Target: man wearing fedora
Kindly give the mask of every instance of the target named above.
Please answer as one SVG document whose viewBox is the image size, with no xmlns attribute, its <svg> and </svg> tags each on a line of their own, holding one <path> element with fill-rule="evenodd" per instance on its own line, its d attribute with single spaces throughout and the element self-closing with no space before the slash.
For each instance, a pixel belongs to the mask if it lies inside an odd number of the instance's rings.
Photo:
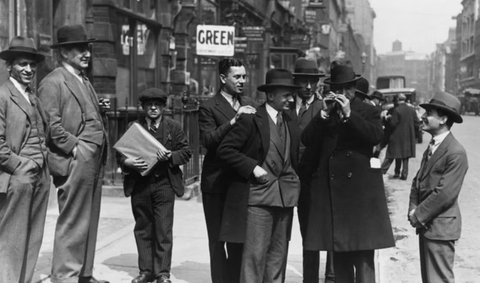
<svg viewBox="0 0 480 283">
<path fill-rule="evenodd" d="M 191 154 L 186 136 L 179 122 L 163 116 L 163 110 L 168 98 L 166 91 L 156 88 L 149 88 L 140 94 L 139 99 L 146 117 L 131 123 L 138 123 L 147 130 L 164 146 L 166 150 L 159 150 L 156 154 L 159 161 L 151 173 L 145 176 L 139 175 L 141 171 L 147 169 L 148 164 L 141 158 L 127 158 L 121 155 L 117 155 L 117 159 L 123 170 L 124 176 L 124 190 L 127 197 L 131 196 L 132 209 L 135 220 L 134 233 L 139 257 L 138 261 L 140 272 L 139 276 L 132 280 L 132 283 L 147 283 L 157 279 L 157 283 L 171 283 L 170 276 L 173 241 L 172 227 L 173 229 L 175 195 L 181 197 L 184 193 L 184 188 L 182 172 L 179 166 L 185 164 L 189 161 Z"/>
<path fill-rule="evenodd" d="M 0 52 L 0 58 L 4 60 L 10 77 L 0 88 L 0 259 L 1 267 L 0 282 L 32 282 L 33 275 L 42 242 L 50 187 L 50 180 L 47 162 L 47 153 L 48 121 L 47 116 L 33 91 L 32 83 L 39 63 L 44 61 L 45 57 L 37 51 L 33 38 L 17 36 L 11 40 L 9 49 Z"/>
<path fill-rule="evenodd" d="M 297 124 L 302 132 L 312 119 L 322 108 L 322 101 L 318 99 L 316 95 L 317 87 L 320 78 L 326 76 L 319 72 L 316 62 L 302 57 L 296 60 L 293 74 L 294 80 L 294 84 L 300 87 L 296 92 L 295 100 L 290 105 L 289 115 Z M 312 175 L 318 165 L 318 159 L 314 151 L 316 147 L 305 148 L 304 144 L 300 143 L 298 173 L 301 183 L 301 189 L 297 208 L 301 234 L 305 238 L 306 223 L 309 213 L 308 205 L 309 193 L 309 187 Z M 319 273 L 320 255 L 318 251 L 312 251 L 303 249 L 303 282 L 308 283 L 313 282 L 318 283 L 319 277 Z M 334 282 L 333 259 L 333 253 L 327 253 L 327 258 L 325 272 L 326 281 Z"/>
<path fill-rule="evenodd" d="M 79 25 L 61 27 L 57 32 L 57 43 L 50 47 L 58 50 L 59 66 L 49 74 L 41 81 L 39 89 L 39 97 L 49 114 L 50 119 L 51 137 L 49 145 L 48 161 L 54 184 L 57 189 L 58 204 L 60 213 L 57 222 L 55 232 L 51 279 L 53 283 L 73 282 L 87 283 L 107 282 L 94 279 L 92 274 L 100 210 L 102 181 L 103 177 L 103 166 L 106 160 L 107 148 L 106 126 L 104 111 L 109 105 L 100 105 L 97 95 L 92 85 L 86 77 L 85 72 L 89 65 L 91 56 L 89 45 L 95 39 L 88 39 L 83 26 Z"/>
<path fill-rule="evenodd" d="M 379 111 L 373 106 L 364 102 L 355 95 L 355 82 L 361 77 L 354 73 L 350 61 L 333 61 L 330 70 L 331 76 L 324 81 L 332 90 L 324 99 L 323 109 L 313 119 L 302 133 L 302 141 L 306 147 L 318 147 L 319 165 L 313 175 L 310 190 L 310 210 L 304 242 L 304 248 L 310 250 L 322 250 L 333 251 L 335 282 L 350 282 L 365 283 L 375 282 L 374 250 L 395 246 L 388 212 L 381 169 L 378 159 L 372 159 L 373 147 L 381 141 L 383 134 Z"/>
<path fill-rule="evenodd" d="M 242 115 L 254 114 L 257 104 L 249 97 L 244 94 L 245 85 L 247 76 L 245 67 L 241 61 L 235 58 L 224 58 L 218 62 L 218 70 L 220 82 L 220 88 L 215 96 L 199 106 L 199 125 L 200 137 L 202 144 L 207 150 L 203 163 L 201 181 L 202 201 L 207 229 L 210 257 L 210 269 L 212 283 L 233 283 L 238 282 L 240 275 L 240 266 L 243 246 L 238 243 L 220 241 L 219 236 L 225 203 L 227 189 L 229 182 L 218 177 L 225 165 L 217 154 L 217 149 L 226 134 Z"/>
<path fill-rule="evenodd" d="M 458 198 L 468 167 L 467 155 L 462 145 L 456 140 L 451 132 L 452 123 L 462 123 L 463 120 L 459 113 L 461 105 L 460 101 L 454 96 L 445 92 L 437 92 L 429 103 L 419 105 L 427 111 L 422 116 L 423 131 L 432 135 L 432 139 L 423 156 L 420 168 L 412 182 L 408 214 L 408 220 L 419 236 L 419 243 L 422 283 L 454 282 L 453 268 L 455 253 L 455 243 L 461 236 L 461 215 L 458 202 Z"/>
<path fill-rule="evenodd" d="M 291 72 L 283 69 L 273 69 L 266 73 L 266 84 L 259 86 L 258 90 L 266 93 L 266 103 L 258 107 L 255 115 L 242 115 L 235 125 L 226 135 L 217 150 L 217 154 L 228 167 L 222 173 L 221 179 L 228 180 L 227 196 L 220 235 L 220 241 L 244 243 L 240 277 L 240 283 L 263 282 L 284 282 L 288 247 L 293 215 L 293 208 L 297 203 L 300 190 L 300 182 L 295 170 L 298 160 L 299 128 L 286 112 L 293 99 L 293 94 L 299 87 L 294 85 Z"/>
</svg>

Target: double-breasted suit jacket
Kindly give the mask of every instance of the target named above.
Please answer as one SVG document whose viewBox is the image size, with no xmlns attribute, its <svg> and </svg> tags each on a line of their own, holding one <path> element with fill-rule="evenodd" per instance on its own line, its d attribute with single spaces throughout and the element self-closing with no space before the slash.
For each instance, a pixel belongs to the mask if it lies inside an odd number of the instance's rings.
<svg viewBox="0 0 480 283">
<path fill-rule="evenodd" d="M 183 174 L 179 166 L 185 164 L 189 161 L 191 154 L 186 136 L 182 129 L 180 123 L 164 116 L 161 123 L 164 123 L 163 131 L 158 130 L 154 136 L 158 141 L 164 145 L 166 149 L 172 151 L 172 155 L 170 161 L 159 162 L 156 166 L 166 166 L 169 180 L 176 195 L 180 197 L 184 195 L 184 191 Z M 144 178 L 137 172 L 123 166 L 124 176 L 124 191 L 126 198 L 131 195 L 136 183 L 139 178 Z M 138 123 L 148 131 L 148 125 L 146 119 L 142 119 L 131 123 Z M 118 153 L 117 158 L 119 164 L 123 165 L 126 158 Z M 152 171 L 153 175 L 155 172 L 155 167 Z M 151 153 L 156 156 L 156 151 Z"/>
<path fill-rule="evenodd" d="M 409 211 L 415 208 L 415 215 L 423 227 L 416 230 L 429 240 L 459 240 L 461 233 L 461 215 L 458 203 L 458 198 L 468 166 L 466 151 L 450 132 L 424 165 L 425 159 L 426 151 L 422 160 L 422 165 L 425 169 L 421 168 L 413 179 L 410 196 Z"/>
<path fill-rule="evenodd" d="M 257 182 L 253 174 L 253 170 L 257 165 L 261 166 L 263 163 L 269 150 L 270 140 L 269 116 L 267 112 L 265 103 L 257 108 L 257 113 L 253 115 L 243 115 L 237 123 L 227 135 L 222 142 L 218 149 L 217 154 L 225 163 L 228 167 L 222 173 L 223 184 L 228 184 L 226 200 L 220 235 L 221 241 L 241 243 L 244 241 L 246 233 L 246 220 L 251 184 L 256 184 Z M 300 132 L 298 127 L 288 114 L 283 113 L 283 118 L 290 134 L 290 158 L 293 169 L 296 169 L 298 162 L 298 153 Z M 297 191 L 293 197 L 297 200 L 299 191 Z M 269 182 L 275 182 L 275 180 L 269 180 Z M 278 176 L 279 179 L 283 176 Z"/>
<path fill-rule="evenodd" d="M 319 112 L 302 133 L 302 141 L 306 147 L 319 147 L 318 155 L 319 165 L 312 177 L 312 182 L 310 188 L 310 202 L 306 236 L 304 240 L 304 248 L 308 250 L 325 250 L 339 252 L 365 250 L 390 247 L 394 245 L 392 229 L 388 213 L 381 169 L 371 167 L 370 161 L 373 147 L 381 141 L 383 134 L 379 111 L 373 106 L 365 103 L 356 97 L 350 101 L 351 115 L 347 122 L 342 121 L 336 113 L 332 113 L 329 119 L 323 119 Z"/>
</svg>

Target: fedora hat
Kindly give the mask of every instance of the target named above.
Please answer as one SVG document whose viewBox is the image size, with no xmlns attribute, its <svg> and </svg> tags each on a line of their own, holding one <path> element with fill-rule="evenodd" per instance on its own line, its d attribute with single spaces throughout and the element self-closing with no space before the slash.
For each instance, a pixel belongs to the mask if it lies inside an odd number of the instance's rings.
<svg viewBox="0 0 480 283">
<path fill-rule="evenodd" d="M 145 101 L 150 99 L 154 99 L 161 100 L 165 104 L 168 99 L 168 95 L 164 90 L 157 88 L 150 88 L 145 90 L 140 94 L 139 99 L 139 101 L 143 103 Z"/>
<path fill-rule="evenodd" d="M 447 115 L 452 118 L 453 122 L 458 123 L 462 123 L 463 119 L 460 114 L 461 103 L 458 98 L 449 93 L 443 92 L 437 92 L 430 101 L 431 102 L 419 105 L 425 109 L 434 108 L 446 112 Z"/>
<path fill-rule="evenodd" d="M 9 49 L 0 52 L 0 58 L 4 60 L 9 61 L 13 60 L 17 57 L 23 55 L 28 55 L 33 57 L 37 63 L 41 62 L 45 60 L 45 56 L 41 54 L 37 51 L 36 45 L 33 39 L 27 37 L 17 36 L 13 38 L 10 43 Z"/>
<path fill-rule="evenodd" d="M 266 74 L 266 83 L 257 87 L 258 91 L 266 92 L 270 89 L 277 87 L 284 87 L 296 89 L 302 88 L 301 87 L 294 84 L 292 74 L 291 72 L 285 69 L 271 69 L 273 70 L 269 70 Z"/>
<path fill-rule="evenodd" d="M 326 75 L 324 74 L 319 72 L 318 67 L 316 61 L 301 57 L 296 60 L 294 69 L 293 76 L 302 76 L 319 77 L 323 77 Z"/>
<path fill-rule="evenodd" d="M 381 100 L 379 101 L 384 101 L 385 99 L 384 100 L 383 95 L 382 93 L 378 91 L 375 91 L 371 94 L 370 99 L 376 99 L 374 98 Z"/>
<path fill-rule="evenodd" d="M 347 60 L 348 61 L 332 61 L 330 69 L 330 77 L 326 78 L 324 82 L 327 84 L 335 85 L 340 84 L 352 83 L 360 79 L 361 75 L 355 74 L 351 65 L 351 62 Z"/>
<path fill-rule="evenodd" d="M 369 89 L 369 84 L 368 80 L 362 77 L 356 81 L 356 88 L 355 93 L 358 94 L 365 99 L 365 98 L 370 99 L 370 96 L 368 95 Z"/>
<path fill-rule="evenodd" d="M 74 25 L 68 26 L 69 25 L 61 27 L 57 31 L 57 43 L 50 46 L 51 49 L 57 48 L 61 46 L 67 45 L 78 44 L 90 43 L 96 41 L 96 38 L 87 39 L 87 35 L 85 30 L 82 25 Z"/>
</svg>

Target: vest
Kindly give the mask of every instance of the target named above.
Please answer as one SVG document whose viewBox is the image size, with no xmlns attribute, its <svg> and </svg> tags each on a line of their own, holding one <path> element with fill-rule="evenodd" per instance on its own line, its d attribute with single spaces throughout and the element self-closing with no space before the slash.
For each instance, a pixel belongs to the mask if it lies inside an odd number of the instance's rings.
<svg viewBox="0 0 480 283">
<path fill-rule="evenodd" d="M 46 153 L 47 151 L 45 138 L 46 138 L 44 126 L 43 122 L 42 117 L 36 106 L 28 107 L 28 115 L 30 118 L 30 126 L 31 128 L 30 133 L 26 140 L 24 147 L 20 150 L 19 155 L 30 159 L 37 163 L 40 168 L 43 168 L 46 158 Z"/>
<path fill-rule="evenodd" d="M 101 146 L 106 138 L 105 136 L 104 129 L 103 121 L 101 116 L 97 98 L 95 93 L 89 82 L 85 84 L 77 80 L 76 80 L 82 93 L 85 103 L 85 127 L 78 137 L 80 139 L 88 141 L 96 144 Z"/>
<path fill-rule="evenodd" d="M 290 150 L 290 146 L 291 142 L 288 127 L 284 123 L 285 141 L 282 141 L 277 131 L 275 123 L 269 117 L 270 141 L 267 155 L 261 167 L 267 171 L 269 182 L 265 184 L 260 184 L 252 183 L 250 187 L 249 201 L 249 205 L 261 205 L 277 207 L 294 207 L 297 203 L 300 190 L 300 183 L 299 179 L 291 165 Z M 283 145 L 283 152 L 278 151 L 282 146 L 277 145 Z"/>
</svg>

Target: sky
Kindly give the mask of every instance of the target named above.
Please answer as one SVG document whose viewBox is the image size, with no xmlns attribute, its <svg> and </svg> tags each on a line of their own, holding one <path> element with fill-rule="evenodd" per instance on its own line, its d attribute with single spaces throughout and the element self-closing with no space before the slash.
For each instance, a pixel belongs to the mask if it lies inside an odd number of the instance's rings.
<svg viewBox="0 0 480 283">
<path fill-rule="evenodd" d="M 436 44 L 445 42 L 448 36 L 449 27 L 456 27 L 456 20 L 451 19 L 462 11 L 461 0 L 369 0 L 371 6 L 377 15 L 374 21 L 374 45 L 378 54 L 384 54 L 392 50 L 392 43 L 397 39 L 402 42 L 404 51 L 411 51 L 429 54 L 435 51 Z"/>
</svg>

